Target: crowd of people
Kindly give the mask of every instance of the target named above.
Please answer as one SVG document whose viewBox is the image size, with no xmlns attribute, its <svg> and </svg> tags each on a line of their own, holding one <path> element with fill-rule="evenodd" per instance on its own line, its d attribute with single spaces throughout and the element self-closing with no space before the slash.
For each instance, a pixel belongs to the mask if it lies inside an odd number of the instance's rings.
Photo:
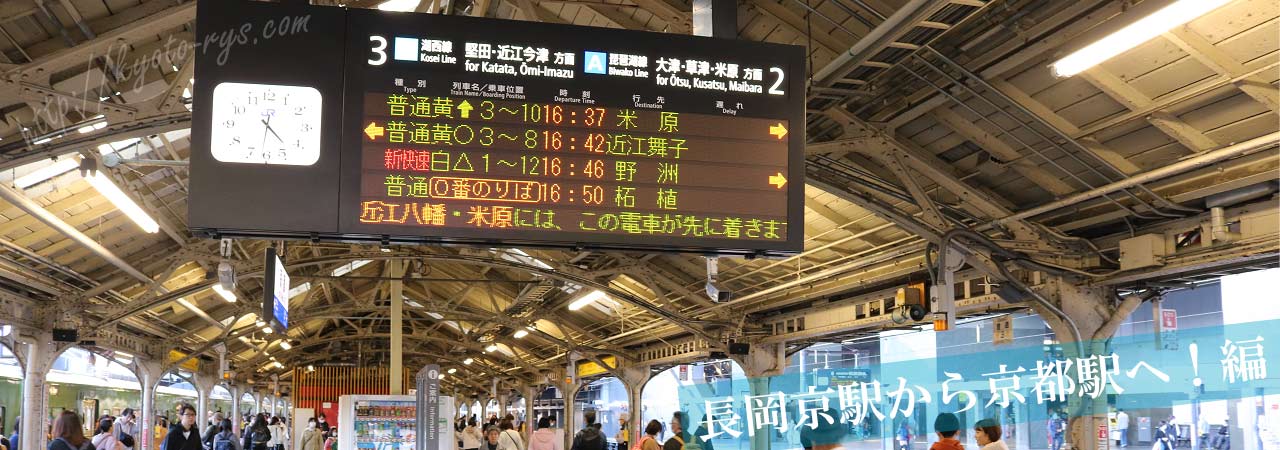
<svg viewBox="0 0 1280 450">
<path fill-rule="evenodd" d="M 197 411 L 192 405 L 182 405 L 177 409 L 178 421 L 170 425 L 168 417 L 156 417 L 153 438 L 159 445 L 159 450 L 285 450 L 290 441 L 287 419 L 281 416 L 269 416 L 264 413 L 242 415 L 239 433 L 231 420 L 219 412 L 211 413 L 202 429 L 197 424 Z M 139 434 L 144 431 L 134 410 L 127 408 L 117 417 L 106 415 L 98 418 L 92 436 L 85 436 L 83 418 L 75 411 L 63 411 L 54 421 L 51 428 L 47 450 L 131 450 L 135 448 Z M 304 437 L 304 446 L 312 436 L 320 437 L 315 419 L 308 426 L 308 435 Z M 304 450 L 323 450 L 318 440 L 313 446 L 306 446 Z M 17 426 L 10 442 L 18 442 Z M 323 433 L 328 435 L 329 429 L 325 424 Z M 10 444 L 5 450 L 17 448 Z"/>
</svg>

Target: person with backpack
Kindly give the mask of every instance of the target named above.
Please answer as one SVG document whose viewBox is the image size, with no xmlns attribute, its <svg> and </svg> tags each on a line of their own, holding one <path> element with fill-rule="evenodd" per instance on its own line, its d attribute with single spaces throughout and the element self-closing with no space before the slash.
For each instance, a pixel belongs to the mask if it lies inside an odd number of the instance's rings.
<svg viewBox="0 0 1280 450">
<path fill-rule="evenodd" d="M 208 423 L 208 427 L 205 431 L 201 440 L 203 448 L 206 450 L 212 450 L 213 440 L 214 436 L 219 432 L 220 425 L 224 419 L 224 416 L 221 412 L 213 413 L 212 419 Z"/>
<path fill-rule="evenodd" d="M 551 426 L 552 422 L 550 416 L 543 416 L 537 421 L 538 429 L 531 435 L 529 446 L 529 450 L 563 450 L 564 442 L 556 431 Z M 478 450 L 476 449 L 463 449 L 466 450 Z"/>
<path fill-rule="evenodd" d="M 47 446 L 47 450 L 95 450 L 94 445 L 83 435 L 83 426 L 80 416 L 72 411 L 63 411 L 52 425 L 52 439 Z"/>
<path fill-rule="evenodd" d="M 218 431 L 214 435 L 212 441 L 212 450 L 243 450 L 240 443 L 236 437 L 231 420 L 227 419 L 223 419 L 222 421 L 214 426 Z"/>
<path fill-rule="evenodd" d="M 662 450 L 662 446 L 658 444 L 657 436 L 662 430 L 662 425 L 657 419 L 649 421 L 644 430 L 645 435 L 641 437 L 632 450 Z"/>
<path fill-rule="evenodd" d="M 585 425 L 574 437 L 572 443 L 571 450 L 608 450 L 608 440 L 596 425 L 596 412 L 593 410 L 588 410 L 583 413 L 583 417 Z"/>
<path fill-rule="evenodd" d="M 255 416 L 252 423 L 244 433 L 242 446 L 244 450 L 268 450 L 268 445 L 271 440 L 272 435 L 264 415 L 261 413 Z"/>
<path fill-rule="evenodd" d="M 110 418 L 103 418 L 99 423 L 94 436 L 91 441 L 95 448 L 99 450 L 125 450 L 125 446 L 118 440 L 115 430 L 115 422 Z"/>
<path fill-rule="evenodd" d="M 201 437 L 196 421 L 196 411 L 194 407 L 190 405 L 184 405 L 180 408 L 179 423 L 172 425 L 160 450 L 202 450 Z"/>
<path fill-rule="evenodd" d="M 499 425 L 500 434 L 499 439 L 499 450 L 524 450 L 524 443 L 518 432 L 514 431 L 513 420 L 503 419 Z"/>
</svg>

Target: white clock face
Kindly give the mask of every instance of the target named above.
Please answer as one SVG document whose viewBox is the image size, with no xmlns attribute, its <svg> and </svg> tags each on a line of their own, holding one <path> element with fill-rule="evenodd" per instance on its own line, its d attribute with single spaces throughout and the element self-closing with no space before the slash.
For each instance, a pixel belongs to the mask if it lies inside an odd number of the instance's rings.
<svg viewBox="0 0 1280 450">
<path fill-rule="evenodd" d="M 313 87 L 224 82 L 216 86 L 213 93 L 211 151 L 216 160 L 229 163 L 240 163 L 309 166 L 319 160 L 321 143 L 322 94 Z"/>
</svg>

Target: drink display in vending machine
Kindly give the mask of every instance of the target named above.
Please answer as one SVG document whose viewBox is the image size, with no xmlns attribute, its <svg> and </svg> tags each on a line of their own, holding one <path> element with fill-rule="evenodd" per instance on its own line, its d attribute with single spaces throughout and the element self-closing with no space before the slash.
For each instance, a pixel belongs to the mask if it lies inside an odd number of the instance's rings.
<svg viewBox="0 0 1280 450">
<path fill-rule="evenodd" d="M 351 413 L 351 420 L 344 422 L 351 424 L 350 437 L 353 445 L 343 446 L 340 441 L 340 450 L 414 450 L 416 437 L 416 404 L 410 396 L 351 396 L 349 404 L 343 406 L 342 414 Z"/>
</svg>

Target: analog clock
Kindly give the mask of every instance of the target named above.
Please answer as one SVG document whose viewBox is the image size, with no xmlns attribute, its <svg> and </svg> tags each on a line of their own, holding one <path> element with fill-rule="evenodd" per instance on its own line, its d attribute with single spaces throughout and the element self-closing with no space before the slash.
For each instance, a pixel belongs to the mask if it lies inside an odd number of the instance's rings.
<svg viewBox="0 0 1280 450">
<path fill-rule="evenodd" d="M 211 151 L 216 160 L 228 163 L 239 163 L 307 166 L 316 163 L 320 157 L 322 106 L 322 95 L 316 88 L 301 86 L 224 82 L 215 87 L 212 100 Z"/>
</svg>

